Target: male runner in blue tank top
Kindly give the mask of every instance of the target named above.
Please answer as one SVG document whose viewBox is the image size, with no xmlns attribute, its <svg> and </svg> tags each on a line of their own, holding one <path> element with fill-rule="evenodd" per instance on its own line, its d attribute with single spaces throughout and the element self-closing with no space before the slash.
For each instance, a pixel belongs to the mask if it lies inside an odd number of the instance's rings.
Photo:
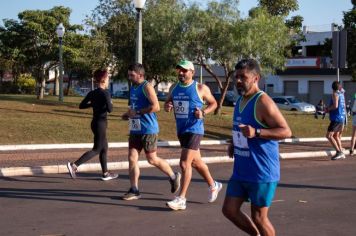
<svg viewBox="0 0 356 236">
<path fill-rule="evenodd" d="M 224 215 L 238 227 L 250 235 L 275 236 L 275 231 L 268 218 L 268 210 L 271 204 L 280 176 L 279 153 L 278 142 L 275 140 L 287 138 L 291 136 L 291 131 L 286 121 L 272 99 L 265 93 L 259 89 L 258 82 L 260 79 L 260 68 L 257 62 L 252 59 L 244 59 L 237 63 L 235 67 L 235 86 L 240 96 L 236 104 L 233 117 L 233 142 L 229 147 L 229 156 L 234 157 L 234 166 L 233 173 L 229 181 L 222 211 Z M 246 214 L 241 211 L 242 204 L 247 200 L 251 200 L 251 212 L 252 220 Z"/>
<path fill-rule="evenodd" d="M 327 130 L 326 136 L 329 141 L 335 149 L 337 153 L 330 159 L 333 160 L 344 159 L 346 158 L 342 147 L 341 136 L 344 126 L 346 122 L 346 117 L 345 100 L 341 85 L 338 81 L 334 81 L 332 84 L 333 93 L 328 106 L 326 110 L 329 114 L 330 123 Z"/>
<path fill-rule="evenodd" d="M 129 140 L 129 153 L 128 157 L 129 163 L 129 173 L 131 186 L 127 193 L 123 197 L 124 200 L 133 200 L 141 197 L 138 186 L 138 181 L 140 173 L 138 162 L 139 154 L 143 148 L 148 162 L 159 169 L 169 177 L 169 181 L 171 185 L 171 192 L 173 193 L 177 192 L 180 186 L 180 172 L 174 173 L 172 169 L 166 160 L 157 157 L 157 138 L 159 130 L 156 113 L 161 109 L 154 89 L 144 78 L 145 72 L 144 68 L 142 64 L 136 63 L 128 67 L 128 76 L 132 84 L 130 91 L 130 108 L 122 117 L 129 120 L 130 133 Z"/>
<path fill-rule="evenodd" d="M 201 140 L 204 134 L 204 119 L 205 115 L 215 110 L 217 106 L 216 102 L 209 89 L 206 85 L 200 84 L 193 80 L 194 70 L 194 66 L 192 62 L 182 59 L 176 67 L 179 82 L 171 87 L 171 90 L 165 103 L 165 111 L 170 112 L 173 108 L 174 110 L 178 138 L 182 148 L 180 160 L 180 166 L 182 170 L 182 179 L 181 190 L 179 194 L 174 200 L 167 202 L 167 206 L 174 210 L 182 210 L 186 209 L 186 195 L 192 176 L 192 165 L 198 171 L 201 176 L 205 179 L 209 186 L 209 191 L 208 202 L 213 202 L 217 199 L 218 194 L 222 187 L 221 183 L 214 181 L 210 173 L 207 165 L 202 161 L 199 148 Z M 207 106 L 203 109 L 204 102 L 207 102 Z"/>
</svg>

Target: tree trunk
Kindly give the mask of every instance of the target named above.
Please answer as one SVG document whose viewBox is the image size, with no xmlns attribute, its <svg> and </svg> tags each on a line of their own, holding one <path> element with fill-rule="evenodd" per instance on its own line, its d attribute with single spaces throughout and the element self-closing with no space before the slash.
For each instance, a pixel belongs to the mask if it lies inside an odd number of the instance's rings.
<svg viewBox="0 0 356 236">
<path fill-rule="evenodd" d="M 67 88 L 65 92 L 66 92 L 66 96 L 68 96 L 70 87 L 71 87 L 72 78 L 72 74 L 74 74 L 70 72 L 68 78 Z"/>
<path fill-rule="evenodd" d="M 3 81 L 4 71 L 5 70 L 0 70 L 0 83 L 1 85 Z"/>
<path fill-rule="evenodd" d="M 44 98 L 45 86 L 45 79 L 43 76 L 41 79 L 40 86 L 40 90 L 37 98 L 40 100 L 42 100 Z"/>
<path fill-rule="evenodd" d="M 221 98 L 217 103 L 217 107 L 214 112 L 214 115 L 220 115 L 221 113 L 222 105 L 223 101 Z"/>
<path fill-rule="evenodd" d="M 40 80 L 40 90 L 37 98 L 40 100 L 42 100 L 44 97 L 45 88 L 46 84 L 45 73 L 43 68 L 40 68 L 38 71 L 38 77 Z"/>
</svg>

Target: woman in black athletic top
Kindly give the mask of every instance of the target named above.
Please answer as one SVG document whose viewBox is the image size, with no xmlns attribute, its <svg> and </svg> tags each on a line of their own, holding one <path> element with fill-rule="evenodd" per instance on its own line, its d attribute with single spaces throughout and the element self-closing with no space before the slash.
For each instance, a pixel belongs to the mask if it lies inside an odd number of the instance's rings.
<svg viewBox="0 0 356 236">
<path fill-rule="evenodd" d="M 108 74 L 106 70 L 96 70 L 94 73 L 94 78 L 97 85 L 97 89 L 90 91 L 80 104 L 79 107 L 81 109 L 85 109 L 91 107 L 93 108 L 93 118 L 91 124 L 91 129 L 94 135 L 94 144 L 93 149 L 83 154 L 78 160 L 73 163 L 68 162 L 67 167 L 72 178 L 76 178 L 76 172 L 78 167 L 82 164 L 88 161 L 99 153 L 100 162 L 103 174 L 102 176 L 102 180 L 110 180 L 118 177 L 118 175 L 109 173 L 107 169 L 107 156 L 108 144 L 106 136 L 107 122 L 107 112 L 112 112 L 112 104 L 110 95 L 106 89 L 108 88 Z"/>
</svg>

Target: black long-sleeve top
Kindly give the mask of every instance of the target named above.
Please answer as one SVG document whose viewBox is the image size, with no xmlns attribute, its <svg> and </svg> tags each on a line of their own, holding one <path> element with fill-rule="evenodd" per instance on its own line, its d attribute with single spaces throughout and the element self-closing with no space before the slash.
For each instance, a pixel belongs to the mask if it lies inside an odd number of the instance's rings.
<svg viewBox="0 0 356 236">
<path fill-rule="evenodd" d="M 78 108 L 83 109 L 91 107 L 93 108 L 93 120 L 102 119 L 106 119 L 107 117 L 107 112 L 111 113 L 113 108 L 110 95 L 108 91 L 101 88 L 98 88 L 94 90 L 89 92 L 80 104 Z"/>
</svg>

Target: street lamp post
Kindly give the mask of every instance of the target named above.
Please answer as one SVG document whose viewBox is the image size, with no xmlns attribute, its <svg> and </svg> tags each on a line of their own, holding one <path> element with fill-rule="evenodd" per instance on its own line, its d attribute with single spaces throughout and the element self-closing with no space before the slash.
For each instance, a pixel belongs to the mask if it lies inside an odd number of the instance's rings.
<svg viewBox="0 0 356 236">
<path fill-rule="evenodd" d="M 144 7 L 146 0 L 134 0 L 134 5 L 137 11 L 136 18 L 137 29 L 136 42 L 136 56 L 135 58 L 137 63 L 141 63 L 142 65 L 142 10 Z"/>
<path fill-rule="evenodd" d="M 63 64 L 62 53 L 63 55 L 62 48 L 62 40 L 65 30 L 65 28 L 61 22 L 57 27 L 56 32 L 59 39 L 59 101 L 62 102 L 63 102 Z"/>
</svg>

